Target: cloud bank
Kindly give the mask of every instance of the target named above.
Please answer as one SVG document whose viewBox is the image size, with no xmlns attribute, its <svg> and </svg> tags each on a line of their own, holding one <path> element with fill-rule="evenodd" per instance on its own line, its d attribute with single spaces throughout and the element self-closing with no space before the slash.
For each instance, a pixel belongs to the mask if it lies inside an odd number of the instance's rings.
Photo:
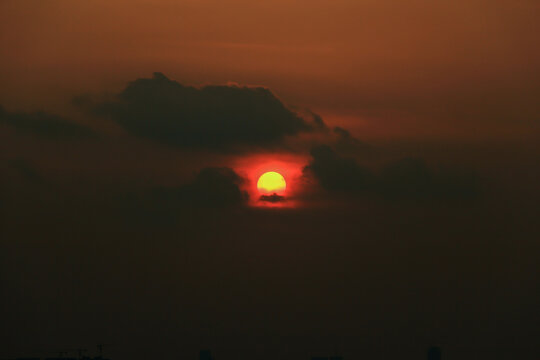
<svg viewBox="0 0 540 360">
<path fill-rule="evenodd" d="M 27 134 L 33 134 L 57 140 L 62 139 L 76 139 L 92 137 L 97 135 L 90 129 L 81 125 L 68 121 L 59 116 L 42 112 L 27 113 L 23 112 L 9 112 L 0 105 L 0 124 L 5 124 L 15 129 L 19 132 Z"/>
<path fill-rule="evenodd" d="M 244 204 L 248 199 L 248 194 L 239 187 L 245 180 L 229 167 L 208 167 L 200 170 L 195 178 L 192 182 L 176 187 L 158 187 L 151 190 L 147 193 L 143 199 L 147 206 L 151 204 L 155 205 L 148 207 L 164 210 L 169 210 L 173 211 L 186 206 L 194 207 L 205 206 L 234 206 Z"/>
<path fill-rule="evenodd" d="M 473 199 L 479 195 L 478 180 L 474 175 L 462 173 L 458 171 L 435 171 L 429 167 L 423 159 L 417 158 L 405 158 L 385 164 L 380 172 L 376 172 L 358 163 L 355 159 L 341 156 L 328 146 L 322 145 L 311 149 L 312 162 L 304 168 L 304 174 L 315 177 L 322 188 L 330 192 L 348 194 L 373 193 L 390 200 L 458 200 Z"/>
<path fill-rule="evenodd" d="M 112 100 L 85 104 L 84 100 L 79 99 L 78 103 L 93 113 L 108 117 L 120 125 L 131 134 L 165 144 L 183 148 L 231 149 L 243 146 L 270 147 L 282 141 L 285 136 L 292 136 L 313 130 L 313 126 L 289 109 L 268 89 L 260 87 L 220 86 L 207 86 L 199 88 L 184 85 L 169 79 L 161 73 L 154 73 L 153 78 L 141 78 L 132 82 Z"/>
</svg>

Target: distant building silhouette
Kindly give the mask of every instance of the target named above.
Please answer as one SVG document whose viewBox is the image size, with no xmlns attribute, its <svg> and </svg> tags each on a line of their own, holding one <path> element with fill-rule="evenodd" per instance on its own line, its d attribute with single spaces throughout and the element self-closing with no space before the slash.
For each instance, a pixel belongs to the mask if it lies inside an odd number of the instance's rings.
<svg viewBox="0 0 540 360">
<path fill-rule="evenodd" d="M 103 346 L 113 346 L 110 344 L 98 344 L 97 348 L 99 352 L 99 355 L 92 357 L 83 355 L 87 350 L 82 348 L 74 349 L 66 349 L 56 352 L 59 354 L 58 356 L 41 358 L 43 357 L 18 357 L 13 360 L 111 360 L 103 357 Z M 66 357 L 65 355 L 69 353 L 74 353 L 75 351 L 78 355 L 78 357 Z"/>
<path fill-rule="evenodd" d="M 13 359 L 16 360 L 110 360 L 101 356 L 91 357 L 86 356 L 82 356 L 78 358 L 70 357 L 66 357 L 60 356 L 58 357 L 48 357 L 44 358 L 34 357 L 20 357 Z"/>
<path fill-rule="evenodd" d="M 199 360 L 213 360 L 210 350 L 201 350 L 199 354 Z"/>
<path fill-rule="evenodd" d="M 440 347 L 432 347 L 428 349 L 427 358 L 429 360 L 440 360 L 442 355 L 442 352 Z"/>
<path fill-rule="evenodd" d="M 341 356 L 329 356 L 331 357 L 326 356 L 322 357 L 318 356 L 317 357 L 313 357 L 310 359 L 315 360 L 343 360 L 343 357 Z"/>
</svg>

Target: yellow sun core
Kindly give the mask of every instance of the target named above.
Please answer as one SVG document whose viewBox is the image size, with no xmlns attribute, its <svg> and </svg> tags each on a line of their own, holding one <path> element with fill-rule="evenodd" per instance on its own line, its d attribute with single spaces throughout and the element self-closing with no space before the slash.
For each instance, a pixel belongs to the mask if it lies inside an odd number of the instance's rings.
<svg viewBox="0 0 540 360">
<path fill-rule="evenodd" d="M 267 172 L 260 176 L 257 183 L 257 188 L 260 192 L 264 194 L 269 193 L 278 193 L 284 191 L 286 187 L 286 183 L 284 177 L 280 174 L 276 172 L 272 171 L 271 172 Z"/>
</svg>

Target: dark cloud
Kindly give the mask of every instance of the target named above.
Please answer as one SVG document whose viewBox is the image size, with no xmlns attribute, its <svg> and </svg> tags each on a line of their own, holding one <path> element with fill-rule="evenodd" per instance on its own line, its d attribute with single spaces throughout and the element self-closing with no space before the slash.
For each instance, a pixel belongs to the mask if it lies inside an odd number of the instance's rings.
<svg viewBox="0 0 540 360">
<path fill-rule="evenodd" d="M 236 205 L 241 204 L 248 199 L 248 195 L 240 189 L 240 185 L 244 182 L 244 179 L 231 169 L 226 167 L 219 167 L 215 168 L 205 168 L 200 171 L 193 183 L 184 186 L 179 189 L 179 193 L 184 200 L 190 203 L 214 205 Z"/>
<path fill-rule="evenodd" d="M 0 106 L 0 122 L 14 128 L 18 131 L 25 133 L 38 135 L 51 138 L 56 140 L 60 139 L 81 138 L 93 137 L 97 135 L 88 128 L 78 124 L 70 122 L 59 116 L 42 112 L 27 113 L 19 112 L 9 112 Z"/>
<path fill-rule="evenodd" d="M 458 170 L 435 171 L 428 166 L 423 159 L 415 158 L 405 158 L 388 164 L 381 172 L 379 186 L 380 193 L 387 198 L 400 199 L 432 199 L 430 198 L 460 200 L 467 199 L 471 199 L 479 195 L 478 179 L 472 174 L 456 171 Z"/>
<path fill-rule="evenodd" d="M 32 196 L 44 191 L 51 191 L 50 182 L 39 172 L 31 161 L 21 157 L 0 160 L 0 172 L 2 175 L 0 179 L 0 200 L 5 206 L 6 202 L 20 201 L 24 197 Z"/>
<path fill-rule="evenodd" d="M 305 109 L 305 113 L 310 117 L 311 117 L 313 125 L 316 129 L 326 132 L 328 132 L 329 128 L 320 115 L 308 109 Z"/>
<path fill-rule="evenodd" d="M 141 137 L 149 138 L 162 143 L 185 148 L 213 148 L 220 149 L 236 147 L 244 145 L 255 146 L 272 146 L 278 143 L 286 136 L 312 130 L 313 126 L 289 109 L 268 89 L 260 87 L 220 86 L 207 86 L 200 88 L 185 86 L 164 76 L 160 73 L 154 73 L 153 78 L 138 79 L 130 83 L 114 100 L 85 104 L 93 113 L 108 116 L 131 133 Z M 84 104 L 84 99 L 78 99 L 76 103 Z"/>
<path fill-rule="evenodd" d="M 347 130 L 341 127 L 337 126 L 333 128 L 333 132 L 337 139 L 336 138 L 335 144 L 335 148 L 341 151 L 346 152 L 368 151 L 372 148 L 367 144 L 361 141 L 355 137 Z"/>
<path fill-rule="evenodd" d="M 341 157 L 337 154 L 329 146 L 321 145 L 311 149 L 311 154 L 313 161 L 303 169 L 305 173 L 312 173 L 318 180 L 323 188 L 331 191 L 344 192 L 358 192 L 367 190 L 372 187 L 373 175 L 369 170 L 359 165 L 354 159 Z"/>
<path fill-rule="evenodd" d="M 13 170 L 19 174 L 24 180 L 34 183 L 39 184 L 46 182 L 42 175 L 38 173 L 38 171 L 27 161 L 18 157 L 17 159 L 10 159 L 7 163 L 9 168 Z"/>
<path fill-rule="evenodd" d="M 151 190 L 143 196 L 143 202 L 150 206 L 147 210 L 174 214 L 176 210 L 187 206 L 191 207 L 212 206 L 236 206 L 241 205 L 248 200 L 248 195 L 240 189 L 240 185 L 245 181 L 231 169 L 226 167 L 211 167 L 202 169 L 197 175 L 193 182 L 177 187 L 158 187 Z"/>
<path fill-rule="evenodd" d="M 261 195 L 259 198 L 260 201 L 267 202 L 275 203 L 282 202 L 286 200 L 284 196 L 281 196 L 275 193 L 274 194 L 268 195 Z"/>
<path fill-rule="evenodd" d="M 423 159 L 413 158 L 405 158 L 390 163 L 383 167 L 380 173 L 376 173 L 361 165 L 354 159 L 340 156 L 331 148 L 327 146 L 319 146 L 312 149 L 311 154 L 313 159 L 309 165 L 304 168 L 304 173 L 313 175 L 319 182 L 324 189 L 334 192 L 353 193 L 369 192 L 377 194 L 384 198 L 391 199 L 427 200 L 432 199 L 454 199 L 458 200 L 475 198 L 479 194 L 478 181 L 474 175 L 453 171 L 442 171 L 436 172 L 429 168 Z"/>
<path fill-rule="evenodd" d="M 384 195 L 390 197 L 404 197 L 402 198 L 412 197 L 421 198 L 429 196 L 433 193 L 433 188 L 435 179 L 431 171 L 422 159 L 414 158 L 404 158 L 389 164 L 382 169 L 379 187 Z"/>
<path fill-rule="evenodd" d="M 245 181 L 231 169 L 224 167 L 209 167 L 201 170 L 192 182 L 176 186 L 157 186 L 144 188 L 137 186 L 131 190 L 123 191 L 117 187 L 109 189 L 95 205 L 90 199 L 90 207 L 114 209 L 113 211 L 118 214 L 119 220 L 129 223 L 135 223 L 145 226 L 156 226 L 177 223 L 194 212 L 214 210 L 220 212 L 225 209 L 239 208 L 246 204 L 249 199 L 248 194 L 239 187 Z"/>
</svg>

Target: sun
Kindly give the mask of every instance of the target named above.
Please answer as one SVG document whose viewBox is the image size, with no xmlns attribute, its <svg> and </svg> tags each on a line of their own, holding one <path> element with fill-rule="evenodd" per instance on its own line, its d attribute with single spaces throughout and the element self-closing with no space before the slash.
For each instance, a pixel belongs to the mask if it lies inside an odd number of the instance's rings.
<svg viewBox="0 0 540 360">
<path fill-rule="evenodd" d="M 284 177 L 280 174 L 274 171 L 270 171 L 263 174 L 259 177 L 257 184 L 257 188 L 260 192 L 264 194 L 273 193 L 278 193 L 283 192 L 286 188 L 286 183 Z"/>
</svg>

